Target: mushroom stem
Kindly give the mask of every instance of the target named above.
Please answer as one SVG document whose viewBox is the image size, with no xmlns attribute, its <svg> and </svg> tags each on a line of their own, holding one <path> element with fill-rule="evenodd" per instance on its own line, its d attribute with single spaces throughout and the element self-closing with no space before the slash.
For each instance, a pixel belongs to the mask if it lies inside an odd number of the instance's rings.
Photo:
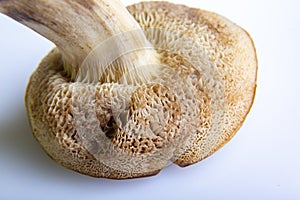
<svg viewBox="0 0 300 200">
<path fill-rule="evenodd" d="M 100 82 L 125 82 L 130 84 L 145 83 L 160 71 L 160 60 L 158 55 L 147 39 L 138 23 L 136 22 L 119 0 L 13 0 L 0 0 L 0 12 L 7 15 L 37 32 L 55 43 L 62 54 L 65 63 L 64 67 L 73 81 Z"/>
</svg>

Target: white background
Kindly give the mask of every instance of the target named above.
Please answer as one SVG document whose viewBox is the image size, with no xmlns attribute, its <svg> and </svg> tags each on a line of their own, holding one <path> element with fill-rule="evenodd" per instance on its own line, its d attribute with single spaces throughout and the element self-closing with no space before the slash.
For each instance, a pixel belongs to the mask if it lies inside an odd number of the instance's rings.
<svg viewBox="0 0 300 200">
<path fill-rule="evenodd" d="M 284 199 L 300 199 L 300 127 L 300 71 L 299 67 L 300 23 L 300 1 L 286 0 L 282 1 L 242 0 L 235 0 L 185 1 L 177 1 L 188 5 L 213 11 L 225 16 L 248 30 L 255 42 L 259 61 L 259 72 L 257 93 L 254 105 L 244 125 L 233 139 L 226 146 L 209 158 L 195 165 L 185 168 L 181 168 L 172 165 L 166 168 L 159 174 L 153 177 L 134 180 L 117 181 L 92 178 L 75 173 L 60 166 L 47 157 L 33 137 L 29 128 L 24 107 L 24 93 L 29 77 L 41 59 L 54 45 L 29 29 L 0 14 L 0 156 L 0 199 L 20 199 L 24 200 L 47 199 L 174 199 Z M 125 5 L 134 2 L 123 0 Z"/>
</svg>

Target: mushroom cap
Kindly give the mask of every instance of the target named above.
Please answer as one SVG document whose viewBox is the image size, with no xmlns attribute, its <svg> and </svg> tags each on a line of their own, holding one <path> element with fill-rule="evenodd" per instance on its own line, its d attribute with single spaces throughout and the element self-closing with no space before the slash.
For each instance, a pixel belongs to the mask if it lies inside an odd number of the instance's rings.
<svg viewBox="0 0 300 200">
<path fill-rule="evenodd" d="M 219 149 L 233 137 L 244 121 L 252 105 L 255 94 L 256 85 L 257 63 L 255 48 L 251 38 L 247 32 L 224 17 L 211 12 L 165 2 L 142 2 L 128 7 L 129 11 L 142 28 L 145 34 L 161 56 L 161 62 L 166 66 L 160 77 L 152 82 L 137 86 L 114 83 L 100 83 L 94 84 L 88 83 L 72 82 L 64 71 L 62 57 L 57 49 L 52 50 L 44 59 L 30 78 L 26 94 L 26 105 L 33 133 L 43 148 L 51 158 L 66 167 L 89 176 L 119 179 L 142 177 L 156 174 L 171 161 L 181 166 L 186 166 L 197 162 L 207 157 Z"/>
</svg>

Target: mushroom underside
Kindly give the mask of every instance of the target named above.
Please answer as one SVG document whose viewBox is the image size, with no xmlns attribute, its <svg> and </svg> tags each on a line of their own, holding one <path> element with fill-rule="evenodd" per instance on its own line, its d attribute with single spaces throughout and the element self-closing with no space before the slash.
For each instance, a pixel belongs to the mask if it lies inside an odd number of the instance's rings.
<svg viewBox="0 0 300 200">
<path fill-rule="evenodd" d="M 64 71 L 62 57 L 57 49 L 52 50 L 41 63 L 32 76 L 27 88 L 26 99 L 26 105 L 33 133 L 41 145 L 51 158 L 68 168 L 90 176 L 118 179 L 133 178 L 154 175 L 171 162 L 184 166 L 196 163 L 209 156 L 220 148 L 233 137 L 244 121 L 252 105 L 255 92 L 257 63 L 254 45 L 248 34 L 242 29 L 228 20 L 214 13 L 165 2 L 143 2 L 128 7 L 129 11 L 142 28 L 147 37 L 161 57 L 161 62 L 165 67 L 158 78 L 154 78 L 151 82 L 139 85 L 129 85 L 118 83 L 100 82 L 95 84 L 75 82 Z"/>
</svg>

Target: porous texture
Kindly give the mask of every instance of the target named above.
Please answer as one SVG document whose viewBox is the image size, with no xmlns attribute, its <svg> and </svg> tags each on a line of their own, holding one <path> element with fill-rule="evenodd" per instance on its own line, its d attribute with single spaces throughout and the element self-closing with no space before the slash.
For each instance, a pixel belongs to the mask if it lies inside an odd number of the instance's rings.
<svg viewBox="0 0 300 200">
<path fill-rule="evenodd" d="M 252 105 L 255 93 L 256 85 L 257 62 L 255 50 L 252 40 L 246 31 L 241 28 L 220 15 L 199 9 L 189 8 L 185 6 L 172 4 L 166 2 L 154 3 L 145 2 L 131 6 L 129 10 L 144 29 L 157 29 L 170 31 L 172 36 L 163 42 L 159 41 L 153 46 L 164 49 L 167 49 L 173 51 L 194 63 L 197 70 L 201 72 L 215 73 L 212 69 L 216 67 L 217 75 L 208 78 L 204 84 L 205 76 L 199 81 L 202 85 L 202 90 L 207 91 L 212 102 L 208 103 L 213 107 L 217 106 L 223 110 L 215 114 L 211 119 L 210 123 L 205 131 L 197 131 L 187 142 L 185 149 L 177 161 L 178 165 L 185 166 L 195 163 L 210 155 L 221 147 L 233 137 L 242 124 Z M 203 137 L 211 137 L 218 136 L 208 145 L 203 146 Z M 206 63 L 206 66 L 197 63 Z M 215 113 L 219 110 L 213 108 Z M 202 153 L 207 151 L 209 147 L 209 153 Z M 186 41 L 183 37 L 187 37 Z"/>
<path fill-rule="evenodd" d="M 161 76 L 149 83 L 135 86 L 115 83 L 100 83 L 93 84 L 73 82 L 64 71 L 61 55 L 56 48 L 44 59 L 32 76 L 28 85 L 26 96 L 26 104 L 34 136 L 51 158 L 66 167 L 84 174 L 96 177 L 119 179 L 148 176 L 156 174 L 171 161 L 181 166 L 186 166 L 197 162 L 212 154 L 230 140 L 242 124 L 251 107 L 255 93 L 257 60 L 254 47 L 251 39 L 245 31 L 225 18 L 210 12 L 164 2 L 144 2 L 127 7 L 130 12 L 144 30 L 147 37 L 161 56 L 161 61 L 166 67 L 162 71 Z"/>
</svg>

